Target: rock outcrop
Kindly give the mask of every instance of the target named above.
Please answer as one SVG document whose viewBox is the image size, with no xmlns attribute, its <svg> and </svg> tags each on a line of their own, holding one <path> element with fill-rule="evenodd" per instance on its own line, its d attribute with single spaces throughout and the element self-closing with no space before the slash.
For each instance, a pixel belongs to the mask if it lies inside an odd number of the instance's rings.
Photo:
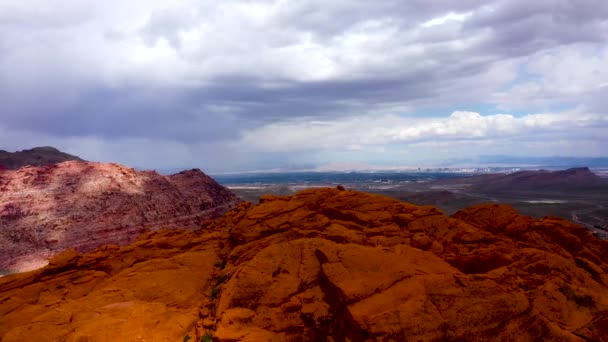
<svg viewBox="0 0 608 342">
<path fill-rule="evenodd" d="M 199 170 L 186 171 L 169 176 L 164 176 L 152 171 L 141 172 L 116 164 L 111 164 L 71 161 L 40 167 L 27 167 L 14 171 L 0 172 L 0 245 L 2 249 L 0 256 L 0 268 L 21 271 L 34 269 L 44 265 L 55 254 L 66 249 L 73 248 L 80 252 L 88 252 L 100 246 L 110 244 L 124 245 L 132 242 L 139 234 L 161 228 L 178 228 L 194 229 L 199 227 L 202 222 L 219 217 L 231 208 L 240 203 L 240 199 Z"/>
<path fill-rule="evenodd" d="M 195 231 L 160 231 L 144 234 L 130 246 L 105 246 L 83 256 L 71 250 L 58 255 L 42 270 L 0 278 L 0 334 L 2 342 L 47 340 L 70 341 L 316 341 L 608 341 L 608 242 L 598 240 L 581 227 L 562 219 L 548 218 L 537 220 L 521 216 L 510 207 L 502 205 L 478 205 L 447 217 L 435 208 L 414 206 L 384 197 L 339 189 L 304 190 L 291 197 L 262 196 L 258 205 L 243 203 L 221 218 Z"/>
<path fill-rule="evenodd" d="M 47 146 L 45 147 L 38 147 L 27 150 L 19 151 L 11 153 L 11 152 L 0 150 L 0 172 L 3 169 L 18 169 L 27 166 L 43 166 L 62 162 L 75 160 L 76 161 L 83 161 L 82 158 L 62 152 L 55 148 Z"/>
</svg>

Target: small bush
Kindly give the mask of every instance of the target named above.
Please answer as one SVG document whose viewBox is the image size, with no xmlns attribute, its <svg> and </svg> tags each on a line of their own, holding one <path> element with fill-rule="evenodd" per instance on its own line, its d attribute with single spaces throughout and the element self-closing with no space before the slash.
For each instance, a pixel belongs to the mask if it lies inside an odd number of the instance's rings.
<svg viewBox="0 0 608 342">
<path fill-rule="evenodd" d="M 207 333 L 201 337 L 201 342 L 212 342 L 213 335 L 211 333 Z"/>
<path fill-rule="evenodd" d="M 219 260 L 214 263 L 214 266 L 220 268 L 220 269 L 224 269 L 226 264 L 226 261 L 224 260 Z"/>
<path fill-rule="evenodd" d="M 186 334 L 183 339 L 184 342 L 188 342 L 191 338 L 188 334 Z"/>
<path fill-rule="evenodd" d="M 570 300 L 574 301 L 578 305 L 582 307 L 594 307 L 595 303 L 592 297 L 588 295 L 582 295 L 577 293 L 568 285 L 564 283 L 560 286 L 559 290 Z"/>
<path fill-rule="evenodd" d="M 220 285 L 228 279 L 228 275 L 224 274 L 225 275 L 220 276 L 216 281 L 214 286 L 216 287 Z"/>
<path fill-rule="evenodd" d="M 210 294 L 211 299 L 214 300 L 217 298 L 220 292 L 220 290 L 219 286 L 223 283 L 228 279 L 228 275 L 227 274 L 223 274 L 217 279 L 216 280 Z"/>
<path fill-rule="evenodd" d="M 218 297 L 220 290 L 218 287 L 213 287 L 215 288 L 212 288 L 210 295 L 211 299 L 214 300 Z"/>
<path fill-rule="evenodd" d="M 13 274 L 15 273 L 14 271 L 7 269 L 0 269 L 0 277 Z"/>
</svg>

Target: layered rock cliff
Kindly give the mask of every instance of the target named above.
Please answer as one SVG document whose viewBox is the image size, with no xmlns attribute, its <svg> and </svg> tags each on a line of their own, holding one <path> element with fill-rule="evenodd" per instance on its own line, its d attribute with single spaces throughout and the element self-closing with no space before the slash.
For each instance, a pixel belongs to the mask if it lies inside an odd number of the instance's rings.
<svg viewBox="0 0 608 342">
<path fill-rule="evenodd" d="M 0 335 L 3 342 L 31 340 L 92 341 L 346 341 L 608 341 L 608 242 L 596 239 L 583 228 L 561 219 L 547 218 L 537 220 L 520 216 L 510 207 L 502 205 L 478 205 L 447 217 L 434 207 L 420 207 L 379 196 L 340 189 L 305 190 L 291 197 L 263 197 L 257 206 L 245 202 L 220 219 L 195 231 L 161 231 L 145 234 L 130 246 L 106 246 L 83 256 L 71 250 L 57 256 L 42 270 L 0 278 Z"/>
<path fill-rule="evenodd" d="M 73 247 L 80 252 L 87 252 L 106 244 L 129 244 L 141 233 L 162 228 L 178 228 L 194 229 L 207 220 L 217 218 L 242 201 L 199 170 L 186 171 L 170 176 L 164 176 L 152 171 L 141 172 L 116 164 L 71 161 L 40 167 L 27 167 L 14 171 L 0 172 L 0 245 L 2 249 L 0 256 L 0 269 L 10 269 L 18 271 L 34 269 L 43 265 L 57 252 Z"/>
</svg>

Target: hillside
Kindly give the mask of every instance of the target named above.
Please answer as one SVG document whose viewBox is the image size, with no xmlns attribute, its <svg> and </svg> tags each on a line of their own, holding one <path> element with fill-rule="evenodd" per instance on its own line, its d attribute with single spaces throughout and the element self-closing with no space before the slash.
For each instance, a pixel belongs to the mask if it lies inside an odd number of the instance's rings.
<svg viewBox="0 0 608 342">
<path fill-rule="evenodd" d="M 83 161 L 81 158 L 60 151 L 55 148 L 46 146 L 48 147 L 38 147 L 27 150 L 19 151 L 11 153 L 11 152 L 0 150 L 0 171 L 3 169 L 18 169 L 25 166 L 43 166 L 72 160 Z"/>
<path fill-rule="evenodd" d="M 105 246 L 83 256 L 71 250 L 58 255 L 42 270 L 0 278 L 0 339 L 4 342 L 31 340 L 100 341 L 209 341 L 212 335 L 214 341 L 556 341 L 608 341 L 608 242 L 597 240 L 587 230 L 562 219 L 548 218 L 537 220 L 519 215 L 509 206 L 492 204 L 474 206 L 447 217 L 434 207 L 420 207 L 384 197 L 340 189 L 304 190 L 291 197 L 264 196 L 257 206 L 244 202 L 220 219 L 195 231 L 166 230 L 145 234 L 129 246 Z"/>
<path fill-rule="evenodd" d="M 204 221 L 218 217 L 242 201 L 199 170 L 184 171 L 170 176 L 164 176 L 152 171 L 141 172 L 116 164 L 71 161 L 41 167 L 25 167 L 18 170 L 0 172 L 0 243 L 2 250 L 0 257 L 0 268 L 21 271 L 37 268 L 45 264 L 49 258 L 58 252 L 68 248 L 74 248 L 82 253 L 107 244 L 129 244 L 141 233 L 162 228 L 196 228 Z"/>
<path fill-rule="evenodd" d="M 557 171 L 548 171 L 544 170 L 534 171 L 523 171 L 507 174 L 497 174 L 479 175 L 468 177 L 440 180 L 432 183 L 435 185 L 446 186 L 463 186 L 472 190 L 485 193 L 492 192 L 531 191 L 546 191 L 561 192 L 574 189 L 578 191 L 585 190 L 593 190 L 603 189 L 608 190 L 608 180 L 595 175 L 588 167 L 583 167 Z"/>
</svg>

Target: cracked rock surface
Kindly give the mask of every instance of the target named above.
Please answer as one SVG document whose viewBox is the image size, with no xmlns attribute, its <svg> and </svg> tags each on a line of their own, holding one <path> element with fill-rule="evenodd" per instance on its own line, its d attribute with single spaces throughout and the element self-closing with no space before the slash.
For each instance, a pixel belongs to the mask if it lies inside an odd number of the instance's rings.
<svg viewBox="0 0 608 342">
<path fill-rule="evenodd" d="M 2 342 L 30 340 L 88 341 L 182 341 L 187 336 L 196 341 L 212 336 L 214 341 L 524 341 L 537 340 L 608 341 L 608 242 L 594 238 L 583 228 L 561 219 L 549 218 L 538 220 L 518 215 L 511 207 L 493 204 L 475 206 L 447 217 L 434 207 L 420 207 L 379 196 L 339 189 L 304 190 L 291 197 L 263 196 L 257 206 L 245 202 L 221 218 L 193 232 L 164 230 L 145 234 L 128 247 L 108 246 L 83 255 L 71 250 L 58 255 L 42 270 L 0 278 L 0 334 Z"/>
</svg>

